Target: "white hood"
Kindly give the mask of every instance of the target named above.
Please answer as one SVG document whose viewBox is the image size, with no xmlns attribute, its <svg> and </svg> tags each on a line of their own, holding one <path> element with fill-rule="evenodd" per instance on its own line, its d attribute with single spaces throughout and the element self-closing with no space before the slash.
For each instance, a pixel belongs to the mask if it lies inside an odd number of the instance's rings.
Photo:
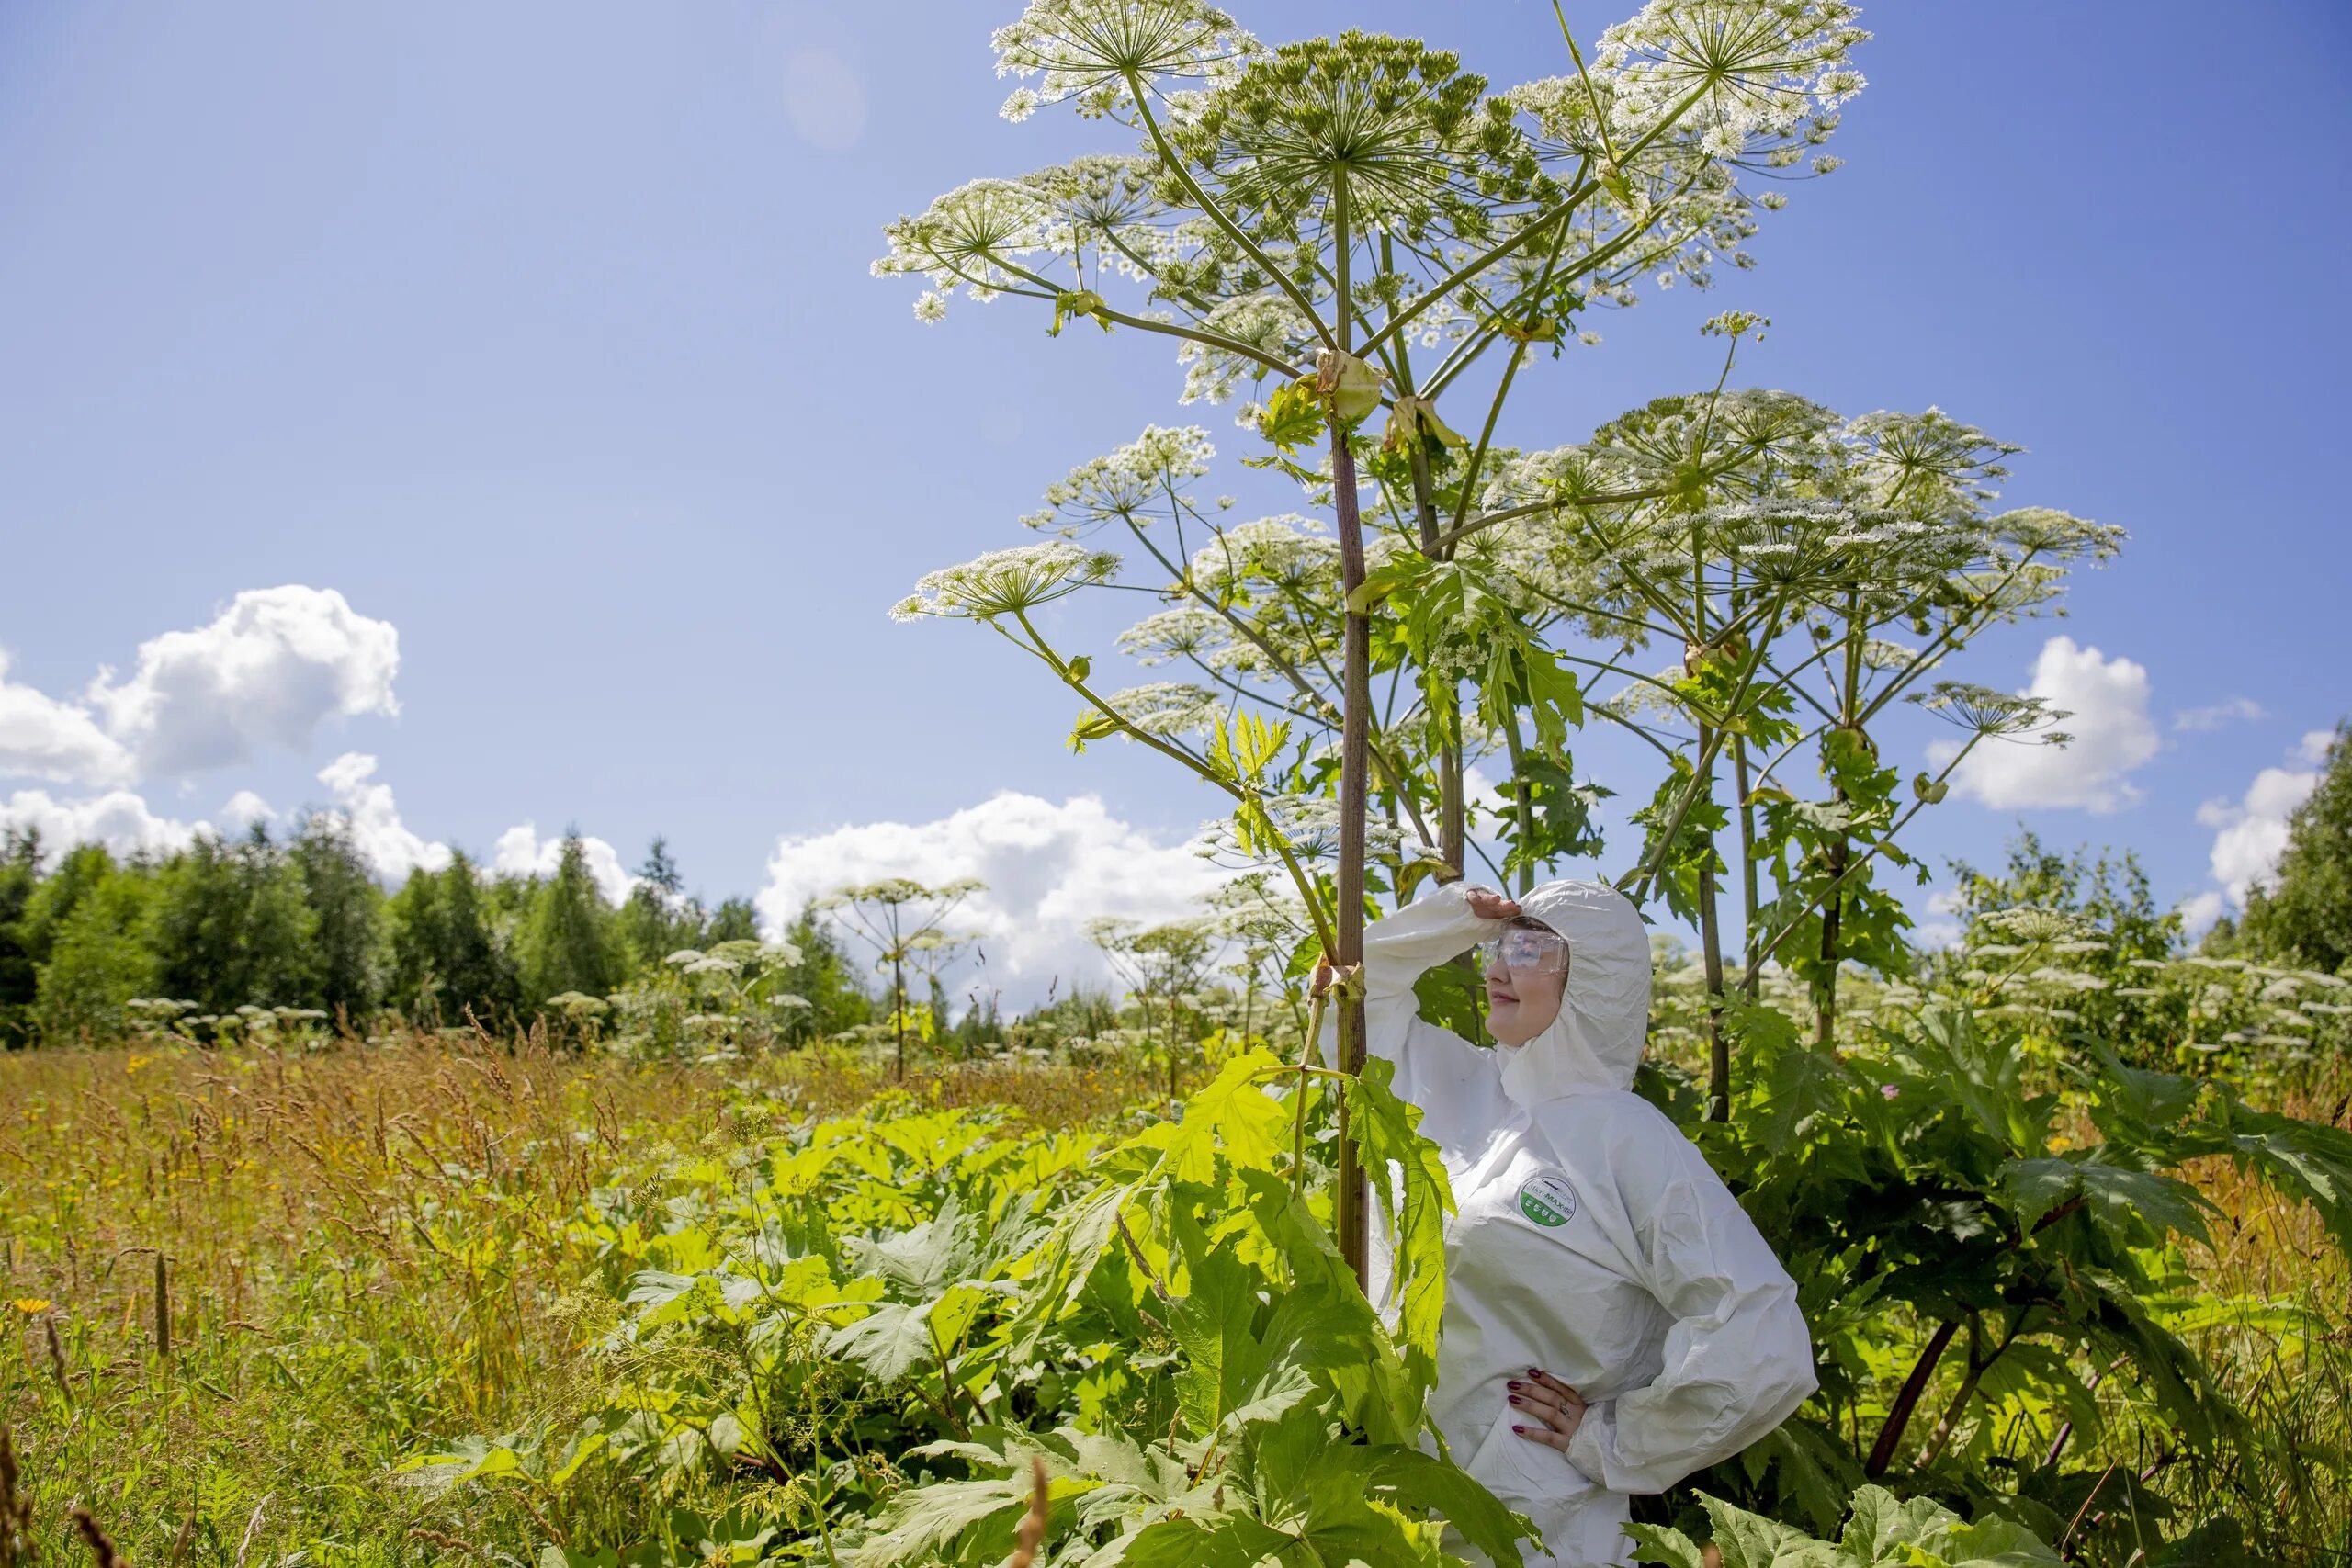
<svg viewBox="0 0 2352 1568">
<path fill-rule="evenodd" d="M 1645 1047 L 1651 990 L 1652 957 L 1647 931 L 1632 903 L 1610 885 L 1600 881 L 1566 880 L 1545 883 L 1517 900 L 1523 913 L 1562 935 L 1569 943 L 1569 964 L 1559 1016 L 1543 1033 L 1521 1046 L 1500 1045 L 1502 1087 L 1511 1101 L 1525 1108 L 1569 1094 L 1630 1089 Z"/>
</svg>

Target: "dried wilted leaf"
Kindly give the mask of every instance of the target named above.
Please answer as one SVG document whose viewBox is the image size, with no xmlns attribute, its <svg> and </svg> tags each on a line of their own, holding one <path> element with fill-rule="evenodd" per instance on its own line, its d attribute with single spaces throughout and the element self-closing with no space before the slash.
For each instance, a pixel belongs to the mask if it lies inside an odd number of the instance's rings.
<svg viewBox="0 0 2352 1568">
<path fill-rule="evenodd" d="M 1048 1519 L 1050 1502 L 1048 1476 L 1042 1457 L 1032 1455 L 1032 1485 L 1028 1506 L 1018 1528 L 1015 1551 L 1011 1562 L 1011 1568 L 1032 1568 L 1043 1542 Z"/>
</svg>

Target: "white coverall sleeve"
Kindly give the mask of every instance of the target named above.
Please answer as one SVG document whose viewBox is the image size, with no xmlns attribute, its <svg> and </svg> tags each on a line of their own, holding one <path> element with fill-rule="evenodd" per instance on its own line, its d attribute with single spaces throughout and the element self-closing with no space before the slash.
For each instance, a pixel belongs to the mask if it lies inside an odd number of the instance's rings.
<svg viewBox="0 0 2352 1568">
<path fill-rule="evenodd" d="M 1469 910 L 1464 886 L 1457 882 L 1378 920 L 1366 929 L 1363 941 L 1368 1053 L 1393 1060 L 1419 1008 L 1413 989 L 1421 974 L 1473 947 L 1503 923 L 1479 918 Z"/>
<path fill-rule="evenodd" d="M 1617 1493 L 1658 1494 L 1696 1471 L 1739 1452 L 1784 1421 L 1816 1388 L 1811 1344 L 1791 1279 L 1735 1199 L 1688 1145 L 1682 1150 L 1659 1149 L 1656 1157 L 1674 1172 L 1667 1181 L 1627 1182 L 1629 1199 L 1645 1186 L 1659 1196 L 1645 1220 L 1645 1286 L 1674 1319 L 1662 1346 L 1662 1370 L 1649 1384 L 1589 1406 L 1566 1450 L 1567 1460 L 1589 1480 Z"/>
<path fill-rule="evenodd" d="M 1470 913 L 1464 886 L 1456 883 L 1371 924 L 1364 933 L 1366 1053 L 1396 1065 L 1396 1092 L 1424 1111 L 1422 1132 L 1443 1146 L 1464 1139 L 1473 1125 L 1492 1120 L 1500 1090 L 1494 1053 L 1419 1021 L 1414 985 L 1425 971 L 1473 947 L 1502 924 Z M 1325 1019 L 1323 1043 L 1327 1053 L 1337 1051 L 1336 1008 Z"/>
</svg>

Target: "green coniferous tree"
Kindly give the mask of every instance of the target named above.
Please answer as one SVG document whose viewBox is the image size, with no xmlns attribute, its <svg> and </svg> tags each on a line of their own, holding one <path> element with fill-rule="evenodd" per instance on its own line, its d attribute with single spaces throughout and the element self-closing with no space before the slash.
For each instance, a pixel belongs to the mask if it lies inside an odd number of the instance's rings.
<svg viewBox="0 0 2352 1568">
<path fill-rule="evenodd" d="M 606 905 L 587 867 L 583 840 L 575 830 L 565 837 L 557 870 L 532 896 L 521 942 L 523 993 L 526 1007 L 542 1008 L 549 998 L 571 991 L 601 998 L 617 987 L 626 976 L 622 942 L 612 909 Z"/>
<path fill-rule="evenodd" d="M 448 943 L 443 890 L 444 874 L 419 867 L 412 871 L 399 890 L 388 901 L 386 911 L 390 959 L 386 1001 L 413 1023 L 434 1028 L 445 1021 L 442 999 L 445 957 Z"/>
<path fill-rule="evenodd" d="M 0 1050 L 19 1048 L 28 1041 L 38 976 L 23 926 L 25 914 L 40 884 L 40 848 L 39 831 L 10 829 L 0 839 Z"/>
<path fill-rule="evenodd" d="M 509 1025 L 520 1010 L 522 998 L 518 966 L 508 944 L 501 939 L 493 908 L 485 897 L 481 880 L 469 858 L 459 852 L 441 874 L 445 927 L 443 1004 L 451 1021 L 469 1018 L 483 1028 Z"/>
<path fill-rule="evenodd" d="M 646 860 L 637 873 L 638 882 L 620 911 L 619 921 L 628 947 L 631 972 L 660 964 L 672 953 L 706 944 L 710 939 L 705 931 L 707 922 L 700 902 L 684 896 L 684 878 L 663 839 L 658 836 L 652 840 Z"/>
<path fill-rule="evenodd" d="M 2339 727 L 2328 749 L 2317 787 L 2290 818 L 2288 842 L 2271 886 L 2253 889 L 2238 935 L 2248 949 L 2267 960 L 2338 974 L 2352 961 L 2352 722 Z"/>
<path fill-rule="evenodd" d="M 236 844 L 203 835 L 164 866 L 152 928 L 158 982 L 172 996 L 195 1001 L 208 1012 L 230 1011 L 242 1005 L 316 1007 L 322 1001 L 312 953 L 320 924 L 306 899 L 300 869 L 258 823 Z"/>
<path fill-rule="evenodd" d="M 756 911 L 750 899 L 738 897 L 725 899 L 709 917 L 702 931 L 702 944 L 707 946 L 728 941 L 758 940 L 759 933 Z M 795 935 L 790 940 L 798 945 L 799 938 Z"/>
<path fill-rule="evenodd" d="M 316 930 L 310 953 L 311 979 L 319 1005 L 346 1027 L 356 1026 L 376 1010 L 382 993 L 384 961 L 384 897 L 345 818 L 332 813 L 318 813 L 307 821 L 288 851 Z"/>
<path fill-rule="evenodd" d="M 469 1021 L 486 1029 L 501 1029 L 512 1024 L 521 1001 L 515 962 L 497 936 L 494 915 L 471 861 L 460 852 L 442 872 L 415 871 L 388 905 L 391 955 L 390 999 L 412 1021 L 429 1027 L 461 1026 Z"/>
<path fill-rule="evenodd" d="M 638 873 L 639 880 L 674 899 L 684 893 L 684 881 L 682 873 L 674 858 L 669 853 L 665 837 L 657 834 L 650 843 L 647 859 Z"/>
</svg>

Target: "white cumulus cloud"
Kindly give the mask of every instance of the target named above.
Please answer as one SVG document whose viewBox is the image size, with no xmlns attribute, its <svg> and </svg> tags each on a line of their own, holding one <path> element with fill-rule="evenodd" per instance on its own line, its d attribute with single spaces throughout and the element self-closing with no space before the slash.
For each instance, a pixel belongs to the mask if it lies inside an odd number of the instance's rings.
<svg viewBox="0 0 2352 1568">
<path fill-rule="evenodd" d="M 373 780 L 379 761 L 374 756 L 347 751 L 316 775 L 331 791 L 337 804 L 337 814 L 349 825 L 356 846 L 379 877 L 390 882 L 401 881 L 416 869 L 438 872 L 449 863 L 452 852 L 447 844 L 424 840 L 405 826 L 390 785 Z"/>
<path fill-rule="evenodd" d="M 359 615 L 334 591 L 289 585 L 242 592 L 209 625 L 194 630 L 167 632 L 141 645 L 131 674 L 121 680 L 104 670 L 88 693 L 112 739 L 133 753 L 141 774 L 175 776 L 249 760 L 262 749 L 304 749 L 329 717 L 398 712 L 392 683 L 399 663 L 398 633 L 391 624 Z"/>
<path fill-rule="evenodd" d="M 1090 919 L 1107 915 L 1151 924 L 1186 916 L 1224 874 L 1184 844 L 1164 844 L 1111 814 L 1097 796 L 1079 796 L 1058 804 L 1009 790 L 933 822 L 875 822 L 779 839 L 768 863 L 768 880 L 756 899 L 764 928 L 779 933 L 808 901 L 844 885 L 901 875 L 932 885 L 973 876 L 988 886 L 956 910 L 948 929 L 980 935 L 985 965 L 978 972 L 981 985 L 1001 991 L 1007 1006 L 1033 1006 L 1056 984 L 1066 996 L 1076 983 L 1106 984 L 1112 973 L 1084 931 Z M 974 978 L 969 962 L 952 992 Z"/>
<path fill-rule="evenodd" d="M 533 822 L 527 820 L 501 833 L 493 847 L 492 870 L 501 874 L 526 875 L 551 875 L 560 866 L 563 841 L 561 835 L 541 839 Z M 616 905 L 626 900 L 638 880 L 626 871 L 614 846 L 600 838 L 582 836 L 587 869 L 605 900 Z"/>
<path fill-rule="evenodd" d="M 225 803 L 218 814 L 222 823 L 240 829 L 246 829 L 256 823 L 267 824 L 275 821 L 279 815 L 260 794 L 249 789 L 240 789 Z"/>
<path fill-rule="evenodd" d="M 2077 807 L 2103 814 L 2136 800 L 2139 793 L 2127 775 L 2155 756 L 2161 742 L 2149 709 L 2150 685 L 2146 668 L 2120 656 L 2109 660 L 2098 649 L 2060 635 L 2044 643 L 2026 693 L 2069 715 L 2053 727 L 2074 738 L 2063 748 L 2035 740 L 1990 738 L 1979 742 L 1953 773 L 1955 788 L 1996 809 Z M 1958 747 L 1946 740 L 1930 746 L 1930 756 L 1940 764 L 1949 761 Z"/>
<path fill-rule="evenodd" d="M 86 843 L 100 844 L 119 858 L 141 853 L 164 854 L 186 846 L 198 833 L 212 830 L 205 821 L 187 823 L 157 816 L 139 794 L 119 789 L 85 799 L 60 801 L 37 789 L 17 791 L 0 803 L 0 829 L 38 831 L 49 860 L 69 846 Z"/>
<path fill-rule="evenodd" d="M 2209 800 L 2199 807 L 2196 818 L 2200 824 L 2217 829 L 2210 856 L 2211 872 L 2233 906 L 2243 908 L 2253 886 L 2268 882 L 2287 844 L 2290 817 L 2317 787 L 2318 773 L 2274 767 L 2261 770 L 2238 801 Z"/>
<path fill-rule="evenodd" d="M 130 751 L 101 728 L 87 708 L 57 700 L 33 688 L 7 681 L 8 655 L 0 649 L 0 774 L 28 775 L 59 783 L 101 784 L 129 783 L 134 773 Z"/>
<path fill-rule="evenodd" d="M 2192 935 L 2200 934 L 2211 927 L 2224 912 L 2225 906 L 2224 896 L 2217 890 L 2205 890 L 2183 900 L 2178 907 L 2186 931 Z"/>
</svg>

